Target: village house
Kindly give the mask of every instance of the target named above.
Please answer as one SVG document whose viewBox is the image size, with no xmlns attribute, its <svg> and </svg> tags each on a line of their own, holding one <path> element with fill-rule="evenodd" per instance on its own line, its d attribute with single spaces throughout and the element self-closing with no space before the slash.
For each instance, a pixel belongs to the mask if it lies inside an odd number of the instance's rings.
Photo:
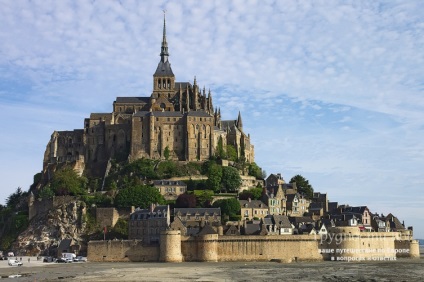
<svg viewBox="0 0 424 282">
<path fill-rule="evenodd" d="M 286 200 L 282 187 L 278 186 L 280 187 L 275 188 L 274 192 L 270 192 L 269 190 L 264 187 L 262 195 L 261 200 L 268 205 L 269 213 L 271 215 L 277 214 L 278 215 L 285 214 L 286 210 Z"/>
<path fill-rule="evenodd" d="M 161 195 L 164 196 L 165 200 L 176 200 L 179 195 L 184 194 L 187 190 L 187 186 L 185 182 L 177 180 L 154 180 L 153 183 L 154 187 L 157 188 Z"/>
<path fill-rule="evenodd" d="M 294 217 L 298 216 L 304 216 L 309 210 L 310 200 L 309 200 L 302 195 L 298 193 L 294 194 L 289 194 L 286 196 L 287 200 L 286 204 L 287 206 L 287 215 L 290 216 Z"/>
<path fill-rule="evenodd" d="M 293 233 L 293 229 L 294 229 L 287 216 L 283 215 L 277 215 L 273 214 L 275 215 L 268 215 L 264 218 L 263 222 L 264 223 L 268 232 L 267 236 L 268 235 L 292 235 Z"/>
<path fill-rule="evenodd" d="M 128 238 L 141 240 L 143 243 L 150 244 L 159 242 L 160 232 L 165 230 L 169 227 L 170 223 L 170 212 L 169 205 L 158 205 L 152 204 L 149 209 L 136 209 L 130 216 Z"/>
<path fill-rule="evenodd" d="M 182 235 L 196 235 L 200 233 L 205 226 L 209 226 L 213 228 L 214 232 L 219 233 L 219 228 L 222 228 L 221 223 L 221 208 L 174 208 L 174 219 L 170 226 L 171 230 L 180 230 Z"/>
<path fill-rule="evenodd" d="M 241 218 L 244 220 L 260 219 L 263 218 L 269 214 L 269 209 L 267 205 L 261 201 L 259 200 L 251 200 L 250 198 L 247 200 L 239 200 L 240 205 L 241 209 Z"/>
</svg>

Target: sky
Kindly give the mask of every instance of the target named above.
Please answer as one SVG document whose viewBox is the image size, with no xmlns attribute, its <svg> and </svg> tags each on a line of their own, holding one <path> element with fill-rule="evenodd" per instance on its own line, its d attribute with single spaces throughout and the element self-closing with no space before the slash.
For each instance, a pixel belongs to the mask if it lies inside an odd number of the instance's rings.
<svg viewBox="0 0 424 282">
<path fill-rule="evenodd" d="M 240 110 L 245 133 L 250 133 L 255 149 L 255 162 L 268 173 L 281 173 L 287 182 L 297 173 L 308 179 L 316 192 L 327 193 L 330 200 L 353 206 L 365 205 L 374 213 L 392 213 L 408 226 L 414 226 L 415 238 L 424 238 L 424 178 L 424 16 L 424 6 L 420 0 L 364 1 L 307 0 L 299 1 L 160 1 L 110 0 L 96 1 L 0 0 L 0 111 L 2 115 L 0 158 L 0 203 L 4 204 L 7 197 L 19 187 L 27 191 L 35 174 L 41 171 L 45 148 L 54 130 L 83 129 L 83 120 L 93 112 L 112 112 L 112 104 L 117 96 L 151 96 L 154 74 L 159 60 L 163 23 L 163 10 L 166 10 L 167 36 L 171 65 L 178 82 L 193 82 L 195 76 L 199 85 L 211 90 L 215 107 L 220 107 L 223 119 L 236 119 Z"/>
</svg>

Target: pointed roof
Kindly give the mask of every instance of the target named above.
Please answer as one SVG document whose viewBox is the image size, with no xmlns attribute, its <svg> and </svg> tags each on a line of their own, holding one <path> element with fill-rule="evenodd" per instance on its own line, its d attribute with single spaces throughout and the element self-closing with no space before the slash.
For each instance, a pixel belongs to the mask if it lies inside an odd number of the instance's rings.
<svg viewBox="0 0 424 282">
<path fill-rule="evenodd" d="M 168 46 L 166 39 L 166 27 L 165 10 L 164 12 L 164 21 L 163 32 L 163 36 L 160 55 L 161 59 L 159 63 L 155 73 L 154 76 L 174 76 L 168 58 L 169 57 Z"/>
<path fill-rule="evenodd" d="M 243 127 L 243 125 L 240 111 L 239 110 L 237 122 L 236 124 L 239 129 L 242 129 Z"/>
</svg>

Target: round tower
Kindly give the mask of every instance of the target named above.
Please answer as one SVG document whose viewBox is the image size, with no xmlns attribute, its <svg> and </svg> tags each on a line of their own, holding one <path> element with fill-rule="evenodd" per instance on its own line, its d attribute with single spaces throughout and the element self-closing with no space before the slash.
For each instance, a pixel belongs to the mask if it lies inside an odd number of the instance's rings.
<svg viewBox="0 0 424 282">
<path fill-rule="evenodd" d="M 163 262 L 182 262 L 181 243 L 181 232 L 178 230 L 167 230 L 161 232 L 160 237 L 160 256 L 159 260 Z"/>
<path fill-rule="evenodd" d="M 210 262 L 217 262 L 218 260 L 218 234 L 209 234 L 205 235 L 202 235 L 197 238 L 198 242 L 198 257 L 199 261 Z"/>
</svg>

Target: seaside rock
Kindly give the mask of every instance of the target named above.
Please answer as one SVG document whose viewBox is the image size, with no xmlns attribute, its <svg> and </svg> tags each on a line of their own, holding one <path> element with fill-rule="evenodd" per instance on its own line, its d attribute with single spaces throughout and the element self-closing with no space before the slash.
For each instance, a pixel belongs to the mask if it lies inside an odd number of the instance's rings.
<svg viewBox="0 0 424 282">
<path fill-rule="evenodd" d="M 36 215 L 30 222 L 28 228 L 18 236 L 17 240 L 12 244 L 12 249 L 20 255 L 45 255 L 54 253 L 55 249 L 63 239 L 71 239 L 73 244 L 83 246 L 85 245 L 83 237 L 86 225 L 83 220 L 83 217 L 85 213 L 85 203 L 78 201 L 72 201 L 48 210 L 47 212 Z"/>
</svg>

